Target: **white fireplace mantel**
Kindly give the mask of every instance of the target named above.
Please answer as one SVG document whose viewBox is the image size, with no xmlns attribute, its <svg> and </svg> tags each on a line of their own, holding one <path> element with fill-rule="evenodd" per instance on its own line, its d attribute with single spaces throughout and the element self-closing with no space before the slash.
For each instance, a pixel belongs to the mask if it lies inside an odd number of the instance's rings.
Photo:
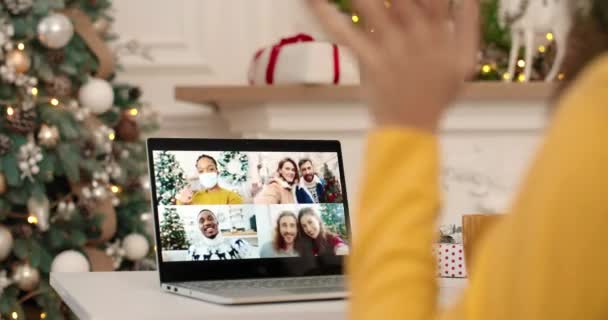
<svg viewBox="0 0 608 320">
<path fill-rule="evenodd" d="M 529 84 L 475 83 L 469 85 L 460 99 L 450 110 L 442 122 L 440 133 L 442 152 L 445 199 L 443 223 L 460 224 L 460 215 L 467 213 L 498 211 L 504 210 L 540 138 L 548 120 L 546 106 L 553 87 L 545 84 Z M 318 139 L 335 139 L 341 141 L 343 149 L 349 202 L 356 202 L 365 150 L 365 135 L 374 125 L 362 101 L 359 87 L 307 86 L 272 87 L 225 87 L 176 87 L 176 99 L 213 107 L 235 136 L 247 138 Z"/>
</svg>

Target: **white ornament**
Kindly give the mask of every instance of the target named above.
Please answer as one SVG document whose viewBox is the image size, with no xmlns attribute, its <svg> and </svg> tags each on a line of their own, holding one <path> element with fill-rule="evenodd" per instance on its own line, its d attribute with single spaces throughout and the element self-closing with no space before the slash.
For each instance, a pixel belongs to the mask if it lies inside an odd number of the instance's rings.
<svg viewBox="0 0 608 320">
<path fill-rule="evenodd" d="M 512 43 L 509 65 L 509 81 L 513 78 L 522 42 L 525 41 L 525 80 L 529 81 L 532 74 L 533 57 L 537 50 L 539 44 L 537 39 L 541 37 L 545 41 L 554 39 L 557 46 L 556 56 L 551 70 L 544 81 L 553 81 L 558 75 L 566 54 L 568 36 L 573 22 L 570 7 L 570 1 L 522 0 L 500 0 L 499 19 L 502 25 L 509 25 L 511 31 Z M 546 38 L 548 34 L 552 34 L 552 38 Z"/>
<path fill-rule="evenodd" d="M 77 251 L 73 250 L 68 250 L 62 252 L 55 257 L 51 265 L 51 272 L 86 272 L 90 271 L 90 265 L 88 259 L 81 253 Z"/>
<path fill-rule="evenodd" d="M 9 229 L 1 225 L 0 226 L 0 261 L 2 261 L 8 257 L 12 250 L 13 246 L 13 237 Z"/>
<path fill-rule="evenodd" d="M 38 38 L 45 46 L 54 49 L 63 48 L 70 40 L 74 33 L 74 28 L 69 18 L 62 14 L 58 13 L 53 13 L 41 20 L 37 26 Z"/>
<path fill-rule="evenodd" d="M 130 260 L 135 261 L 141 260 L 148 254 L 149 250 L 149 244 L 147 240 L 143 235 L 137 234 L 130 234 L 124 238 L 123 243 L 123 247 L 125 251 L 125 257 Z"/>
<path fill-rule="evenodd" d="M 97 78 L 90 78 L 88 82 L 81 87 L 79 91 L 79 100 L 81 105 L 90 109 L 93 113 L 100 114 L 106 112 L 112 107 L 114 99 L 114 93 L 110 84 L 105 80 Z"/>
</svg>

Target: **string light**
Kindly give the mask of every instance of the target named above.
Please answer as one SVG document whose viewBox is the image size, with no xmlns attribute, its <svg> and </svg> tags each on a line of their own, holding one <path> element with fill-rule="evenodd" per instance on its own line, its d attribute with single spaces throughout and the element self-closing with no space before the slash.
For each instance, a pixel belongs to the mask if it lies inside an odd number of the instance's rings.
<svg viewBox="0 0 608 320">
<path fill-rule="evenodd" d="M 546 51 L 546 47 L 544 46 L 539 46 L 538 51 L 541 53 L 545 53 Z"/>
<path fill-rule="evenodd" d="M 108 134 L 108 138 L 111 140 L 115 140 L 115 133 L 113 132 Z"/>
<path fill-rule="evenodd" d="M 486 74 L 490 72 L 491 72 L 492 69 L 491 66 L 486 64 L 487 65 L 483 65 L 482 70 L 482 72 Z"/>
<path fill-rule="evenodd" d="M 526 62 L 522 59 L 520 59 L 517 63 L 517 64 L 520 68 L 524 68 L 526 66 Z"/>
<path fill-rule="evenodd" d="M 38 88 L 34 87 L 31 89 L 31 93 L 33 96 L 37 96 L 38 94 Z"/>
<path fill-rule="evenodd" d="M 524 74 L 520 74 L 518 77 L 518 81 L 521 82 L 525 82 L 526 80 L 526 78 Z"/>
<path fill-rule="evenodd" d="M 32 215 L 29 215 L 27 219 L 28 223 L 33 224 L 37 224 L 38 222 L 38 221 L 37 217 L 36 217 Z"/>
<path fill-rule="evenodd" d="M 560 81 L 565 79 L 565 75 L 564 73 L 560 73 L 558 76 L 558 80 L 560 80 Z"/>
<path fill-rule="evenodd" d="M 503 74 L 503 79 L 506 80 L 510 80 L 511 78 L 511 76 L 508 72 Z"/>
<path fill-rule="evenodd" d="M 15 112 L 13 108 L 14 107 L 8 106 L 6 110 L 7 115 L 9 116 L 13 116 Z"/>
<path fill-rule="evenodd" d="M 42 312 L 40 316 L 40 319 L 46 319 L 47 315 L 46 312 Z"/>
<path fill-rule="evenodd" d="M 554 36 L 553 33 L 547 33 L 546 35 L 546 39 L 550 41 L 553 41 L 554 40 Z"/>
<path fill-rule="evenodd" d="M 117 193 L 121 192 L 121 188 L 120 187 L 116 185 L 112 185 L 111 187 L 111 191 L 116 194 Z"/>
<path fill-rule="evenodd" d="M 16 312 L 12 312 L 11 316 L 13 320 L 14 318 L 15 320 L 18 319 L 18 313 Z"/>
<path fill-rule="evenodd" d="M 353 23 L 358 23 L 359 21 L 359 16 L 355 14 L 353 14 L 351 18 L 352 18 Z"/>
<path fill-rule="evenodd" d="M 138 115 L 139 112 L 137 108 L 132 108 L 129 110 L 129 114 L 134 117 Z"/>
<path fill-rule="evenodd" d="M 25 45 L 22 43 L 18 43 L 17 48 L 18 50 L 23 51 L 25 49 Z"/>
<path fill-rule="evenodd" d="M 50 100 L 50 104 L 54 106 L 58 106 L 59 104 L 59 100 L 55 98 L 53 98 Z"/>
</svg>

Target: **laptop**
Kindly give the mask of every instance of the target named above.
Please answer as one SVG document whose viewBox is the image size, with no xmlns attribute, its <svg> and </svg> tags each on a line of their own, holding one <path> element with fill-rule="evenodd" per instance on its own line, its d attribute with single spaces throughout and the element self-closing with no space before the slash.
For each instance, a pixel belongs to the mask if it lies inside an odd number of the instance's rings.
<svg viewBox="0 0 608 320">
<path fill-rule="evenodd" d="M 157 263 L 161 289 L 167 292 L 220 304 L 244 304 L 312 300 L 341 299 L 347 297 L 343 273 L 344 259 L 350 253 L 351 237 L 347 196 L 341 148 L 339 141 L 294 140 L 197 139 L 151 138 L 147 140 L 147 147 L 155 225 Z"/>
</svg>

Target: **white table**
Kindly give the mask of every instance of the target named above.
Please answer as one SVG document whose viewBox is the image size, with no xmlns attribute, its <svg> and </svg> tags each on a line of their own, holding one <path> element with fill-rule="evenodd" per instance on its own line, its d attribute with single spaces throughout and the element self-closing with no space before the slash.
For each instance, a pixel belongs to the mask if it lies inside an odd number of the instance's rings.
<svg viewBox="0 0 608 320">
<path fill-rule="evenodd" d="M 235 319 L 259 320 L 280 319 L 301 320 L 345 319 L 346 301 L 303 302 L 237 306 L 221 306 L 160 291 L 157 273 L 153 271 L 145 272 L 106 272 L 84 273 L 51 273 L 51 285 L 79 318 L 84 320 L 89 319 L 220 319 L 224 320 Z M 444 305 L 455 300 L 466 283 L 465 279 L 440 279 L 441 294 L 440 301 Z"/>
</svg>

